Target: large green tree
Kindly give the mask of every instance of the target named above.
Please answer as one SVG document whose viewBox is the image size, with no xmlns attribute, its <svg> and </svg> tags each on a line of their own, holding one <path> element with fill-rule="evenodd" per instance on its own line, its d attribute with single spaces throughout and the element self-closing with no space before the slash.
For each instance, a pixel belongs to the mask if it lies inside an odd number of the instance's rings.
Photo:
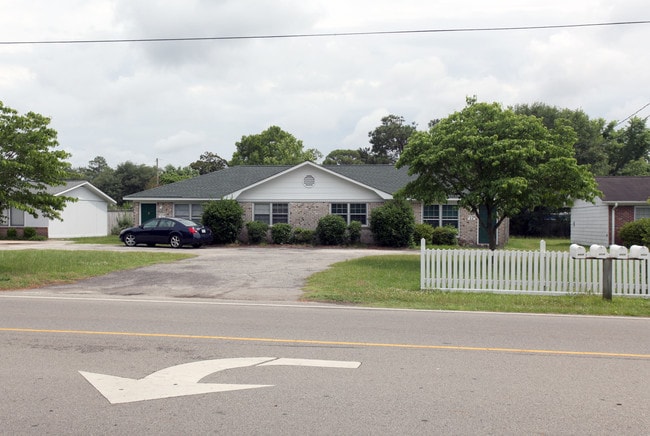
<svg viewBox="0 0 650 436">
<path fill-rule="evenodd" d="M 227 161 L 216 154 L 208 151 L 201 154 L 199 160 L 192 162 L 189 166 L 194 169 L 198 171 L 200 175 L 205 174 L 223 169 L 227 167 Z"/>
<path fill-rule="evenodd" d="M 298 140 L 291 134 L 284 131 L 278 126 L 272 126 L 258 134 L 243 136 L 241 140 L 236 143 L 236 150 L 229 164 L 230 166 L 241 165 L 293 165 L 301 163 L 305 161 L 316 161 L 323 156 L 317 149 L 310 149 L 304 150 L 302 141 Z"/>
<path fill-rule="evenodd" d="M 171 164 L 168 164 L 163 170 L 159 172 L 157 181 L 159 185 L 171 184 L 179 181 L 196 177 L 200 175 L 198 171 L 191 166 L 183 167 L 175 167 Z"/>
<path fill-rule="evenodd" d="M 372 154 L 376 156 L 379 160 L 384 160 L 390 163 L 395 163 L 399 158 L 411 135 L 416 132 L 417 126 L 415 123 L 407 124 L 402 116 L 393 115 L 389 115 L 381 118 L 381 125 L 368 133 Z"/>
<path fill-rule="evenodd" d="M 24 115 L 19 115 L 17 111 L 0 103 L 0 212 L 9 208 L 18 208 L 36 217 L 40 215 L 53 219 L 60 218 L 60 212 L 64 209 L 66 202 L 74 200 L 64 196 L 54 196 L 47 191 L 49 187 L 63 185 L 71 165 L 64 160 L 70 157 L 69 153 L 58 149 L 57 132 L 49 127 L 50 119 L 30 111 Z"/>
<path fill-rule="evenodd" d="M 512 109 L 504 110 L 499 103 L 480 103 L 468 98 L 468 104 L 462 111 L 454 113 L 438 122 L 427 132 L 418 132 L 413 135 L 397 163 L 397 167 L 408 166 L 410 174 L 417 177 L 404 188 L 405 195 L 428 203 L 445 202 L 449 198 L 458 198 L 460 206 L 472 211 L 488 234 L 490 249 L 496 249 L 496 230 L 503 220 L 516 214 L 525 208 L 544 206 L 553 208 L 568 205 L 575 199 L 591 200 L 598 194 L 595 179 L 586 166 L 578 165 L 574 156 L 575 131 L 559 121 L 551 131 L 537 117 L 516 114 Z"/>
</svg>

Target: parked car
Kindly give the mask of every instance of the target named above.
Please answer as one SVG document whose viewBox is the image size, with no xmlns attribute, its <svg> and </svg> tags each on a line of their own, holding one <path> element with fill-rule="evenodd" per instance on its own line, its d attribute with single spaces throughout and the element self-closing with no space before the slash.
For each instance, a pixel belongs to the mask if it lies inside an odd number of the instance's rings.
<svg viewBox="0 0 650 436">
<path fill-rule="evenodd" d="M 213 238 L 212 233 L 210 229 L 187 219 L 161 217 L 152 219 L 139 226 L 128 228 L 121 231 L 119 236 L 121 241 L 127 246 L 132 247 L 138 244 L 145 244 L 149 246 L 153 246 L 157 244 L 168 244 L 173 248 L 179 248 L 187 244 L 197 248 L 205 244 L 211 243 Z"/>
</svg>

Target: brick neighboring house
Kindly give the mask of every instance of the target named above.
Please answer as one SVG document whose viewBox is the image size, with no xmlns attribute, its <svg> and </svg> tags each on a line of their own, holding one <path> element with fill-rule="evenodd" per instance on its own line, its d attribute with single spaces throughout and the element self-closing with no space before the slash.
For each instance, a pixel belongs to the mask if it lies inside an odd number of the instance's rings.
<svg viewBox="0 0 650 436">
<path fill-rule="evenodd" d="M 583 245 L 597 244 L 607 246 L 622 243 L 619 236 L 620 228 L 625 224 L 643 218 L 650 218 L 650 205 L 647 201 L 650 197 L 650 176 L 607 176 L 595 178 L 599 189 L 604 195 L 595 199 L 595 203 L 591 203 L 580 200 L 575 203 L 571 210 L 571 242 Z"/>
<path fill-rule="evenodd" d="M 203 204 L 212 200 L 236 199 L 244 208 L 244 221 L 262 221 L 272 225 L 276 223 L 288 223 L 295 227 L 315 229 L 320 218 L 329 214 L 341 215 L 348 223 L 353 220 L 362 222 L 362 242 L 373 243 L 369 225 L 371 211 L 388 200 L 411 179 L 406 168 L 398 169 L 391 165 L 348 165 L 326 166 L 305 162 L 297 165 L 259 166 L 235 166 L 193 178 L 147 190 L 126 196 L 123 200 L 133 202 L 135 223 L 140 224 L 152 218 L 163 216 L 181 217 L 199 221 L 203 212 Z M 458 208 L 456 199 L 449 199 L 446 204 L 424 205 L 418 202 L 411 202 L 417 223 L 429 223 L 435 226 L 452 225 L 459 229 L 459 241 L 466 245 L 483 245 L 488 243 L 487 236 L 479 227 L 477 218 L 467 210 Z M 499 227 L 498 245 L 506 244 L 508 237 L 508 224 L 507 220 Z M 247 240 L 244 229 L 240 239 Z"/>
</svg>

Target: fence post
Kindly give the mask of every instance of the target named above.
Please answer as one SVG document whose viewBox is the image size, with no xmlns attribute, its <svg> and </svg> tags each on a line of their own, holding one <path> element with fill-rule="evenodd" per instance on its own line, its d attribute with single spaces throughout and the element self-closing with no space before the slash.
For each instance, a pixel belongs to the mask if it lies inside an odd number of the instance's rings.
<svg viewBox="0 0 650 436">
<path fill-rule="evenodd" d="M 426 258 L 426 241 L 423 237 L 421 240 L 421 248 L 420 261 L 421 259 L 420 272 L 421 279 L 420 288 L 421 290 L 425 288 L 425 274 L 426 270 L 425 266 Z"/>
<path fill-rule="evenodd" d="M 546 291 L 546 241 L 540 238 L 539 245 L 539 280 L 541 283 L 540 289 L 543 291 Z"/>
</svg>

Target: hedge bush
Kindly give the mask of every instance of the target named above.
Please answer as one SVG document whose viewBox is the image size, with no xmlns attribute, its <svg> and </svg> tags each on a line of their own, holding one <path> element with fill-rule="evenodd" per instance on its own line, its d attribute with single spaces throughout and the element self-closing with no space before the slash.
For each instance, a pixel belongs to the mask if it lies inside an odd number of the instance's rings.
<svg viewBox="0 0 650 436">
<path fill-rule="evenodd" d="M 253 221 L 246 223 L 247 231 L 248 235 L 249 243 L 258 244 L 266 240 L 269 226 L 266 223 L 257 221 Z"/>
<path fill-rule="evenodd" d="M 416 224 L 414 228 L 414 239 L 416 244 L 420 242 L 424 238 L 427 243 L 431 243 L 434 229 L 432 225 L 424 223 L 420 224 Z"/>
<path fill-rule="evenodd" d="M 26 239 L 32 239 L 36 238 L 37 234 L 36 229 L 32 227 L 25 227 L 23 230 L 23 238 Z"/>
<path fill-rule="evenodd" d="M 244 211 L 241 205 L 235 200 L 224 199 L 210 202 L 204 206 L 202 217 L 202 224 L 211 229 L 213 236 L 213 243 L 219 243 L 226 244 L 236 242 L 243 227 L 243 217 Z"/>
<path fill-rule="evenodd" d="M 628 248 L 632 245 L 650 245 L 650 218 L 643 218 L 638 220 L 624 224 L 621 228 L 619 235 L 623 244 Z"/>
<path fill-rule="evenodd" d="M 442 227 L 437 227 L 433 229 L 432 237 L 431 241 L 433 245 L 457 245 L 457 241 L 458 231 L 455 227 L 449 226 L 444 226 Z"/>
<path fill-rule="evenodd" d="M 315 236 L 315 231 L 310 229 L 306 229 L 297 227 L 293 229 L 292 242 L 296 244 L 313 244 Z"/>
<path fill-rule="evenodd" d="M 355 244 L 360 242 L 362 225 L 360 221 L 351 221 L 347 228 L 348 234 L 348 239 L 350 244 Z"/>
<path fill-rule="evenodd" d="M 8 228 L 7 231 L 7 238 L 10 239 L 17 239 L 18 235 L 17 230 L 16 228 Z"/>
<path fill-rule="evenodd" d="M 279 223 L 271 226 L 271 232 L 272 242 L 275 244 L 287 244 L 291 242 L 292 236 L 292 225 L 285 223 Z"/>
<path fill-rule="evenodd" d="M 401 199 L 394 199 L 388 201 L 383 205 L 373 210 L 371 214 L 371 228 L 375 242 L 380 245 L 394 247 L 404 247 L 412 244 L 415 225 L 415 220 L 412 207 L 408 201 Z"/>
<path fill-rule="evenodd" d="M 325 245 L 340 245 L 345 243 L 346 237 L 346 229 L 347 225 L 345 220 L 341 216 L 335 215 L 328 215 L 321 218 L 318 223 L 316 230 L 316 235 L 320 244 Z"/>
</svg>

